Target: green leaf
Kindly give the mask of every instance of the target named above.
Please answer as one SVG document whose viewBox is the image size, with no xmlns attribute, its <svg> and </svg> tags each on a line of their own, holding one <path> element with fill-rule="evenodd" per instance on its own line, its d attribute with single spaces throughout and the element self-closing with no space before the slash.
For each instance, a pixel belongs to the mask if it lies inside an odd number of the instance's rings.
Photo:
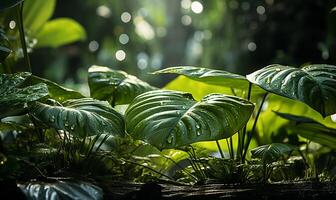
<svg viewBox="0 0 336 200">
<path fill-rule="evenodd" d="M 273 144 L 269 144 L 257 147 L 251 150 L 252 158 L 259 158 L 264 164 L 271 163 L 276 161 L 281 157 L 292 152 L 292 151 L 296 149 L 296 147 L 291 145 L 279 143 L 271 143 Z"/>
<path fill-rule="evenodd" d="M 17 130 L 22 131 L 26 129 L 28 127 L 26 127 L 21 124 L 14 122 L 0 122 L 0 132 L 3 131 Z"/>
<path fill-rule="evenodd" d="M 18 185 L 27 198 L 31 200 L 46 199 L 82 199 L 103 200 L 103 190 L 96 186 L 89 183 L 77 181 L 76 182 L 72 181 L 57 181 L 55 182 L 33 182 L 22 184 L 22 183 Z"/>
<path fill-rule="evenodd" d="M 25 0 L 24 5 L 23 13 L 23 17 L 24 27 L 28 30 L 29 34 L 30 35 L 34 37 L 35 34 L 38 33 L 42 26 L 49 20 L 53 13 L 55 8 L 56 2 L 56 0 Z"/>
<path fill-rule="evenodd" d="M 11 52 L 11 50 L 9 46 L 9 41 L 7 37 L 2 29 L 0 29 L 0 63 L 2 63 L 8 56 Z"/>
<path fill-rule="evenodd" d="M 60 18 L 58 19 L 52 20 L 44 24 L 41 30 L 36 36 L 37 42 L 38 40 L 36 47 L 52 47 L 54 48 L 77 41 L 86 39 L 86 34 L 84 28 L 77 22 L 71 19 L 65 18 Z"/>
<path fill-rule="evenodd" d="M 301 101 L 305 103 L 320 113 L 324 117 L 336 113 L 336 67 L 331 65 L 314 65 L 306 66 L 301 69 L 287 66 L 277 65 L 270 65 L 247 76 L 248 80 L 268 91 L 282 96 Z"/>
<path fill-rule="evenodd" d="M 124 121 L 123 116 L 113 109 L 112 109 L 108 103 L 88 98 L 83 99 L 79 99 L 71 100 L 64 102 L 65 107 L 57 106 L 52 106 L 40 103 L 36 103 L 36 105 L 32 107 L 31 112 L 33 117 L 34 117 L 48 127 L 54 128 L 57 130 L 62 130 L 67 131 L 76 136 L 85 137 L 95 135 L 106 134 L 124 136 Z"/>
<path fill-rule="evenodd" d="M 336 149 L 336 129 L 327 127 L 321 124 L 317 123 L 303 123 L 298 125 L 289 127 L 287 128 L 290 133 L 294 133 L 299 135 L 309 140 L 313 141 L 322 145 L 327 146 L 333 149 Z"/>
<path fill-rule="evenodd" d="M 23 112 L 24 104 L 27 103 L 36 101 L 48 95 L 48 91 L 47 86 L 43 83 L 41 83 L 25 87 L 22 87 L 27 79 L 32 74 L 25 72 L 13 74 L 1 74 L 0 77 L 0 118 L 11 115 L 17 114 Z"/>
<path fill-rule="evenodd" d="M 191 79 L 209 84 L 213 85 L 217 85 L 234 88 L 244 88 L 244 89 L 248 87 L 248 83 L 247 79 L 243 76 L 225 71 L 212 69 L 204 68 L 189 66 L 180 66 L 176 67 L 172 67 L 160 70 L 153 73 L 154 74 L 177 74 L 185 76 Z"/>
<path fill-rule="evenodd" d="M 307 139 L 334 149 L 336 148 L 336 129 L 326 126 L 323 124 L 310 118 L 301 116 L 294 115 L 286 113 L 281 113 L 277 112 L 275 113 L 285 119 L 297 122 L 297 125 L 287 127 L 288 131 L 293 134 L 297 134 Z"/>
<path fill-rule="evenodd" d="M 0 3 L 0 10 L 8 9 L 9 8 L 13 7 L 22 2 L 24 1 L 22 0 L 1 0 Z"/>
<path fill-rule="evenodd" d="M 151 90 L 155 90 L 158 89 L 141 80 L 134 76 L 130 75 L 123 71 L 110 69 L 111 68 L 100 66 L 93 66 L 88 69 L 89 75 L 89 85 L 90 89 L 91 97 L 101 100 L 107 100 L 113 104 L 117 105 L 120 104 L 128 104 L 138 95 Z"/>
<path fill-rule="evenodd" d="M 205 97 L 199 102 L 195 101 L 191 94 L 181 92 L 165 90 L 157 90 L 144 93 L 135 98 L 126 111 L 126 116 L 127 132 L 136 139 L 140 139 L 155 146 L 160 150 L 164 149 L 175 148 L 200 141 L 206 141 L 217 140 L 230 137 L 234 134 L 246 124 L 254 108 L 253 104 L 241 98 L 219 94 L 211 94 Z"/>
<path fill-rule="evenodd" d="M 80 93 L 71 89 L 66 88 L 51 81 L 43 78 L 38 77 L 33 75 L 30 80 L 31 80 L 33 84 L 44 83 L 47 85 L 49 93 L 49 97 L 56 100 L 61 103 L 67 100 L 71 99 L 75 99 L 84 98 L 84 97 L 85 96 Z"/>
</svg>

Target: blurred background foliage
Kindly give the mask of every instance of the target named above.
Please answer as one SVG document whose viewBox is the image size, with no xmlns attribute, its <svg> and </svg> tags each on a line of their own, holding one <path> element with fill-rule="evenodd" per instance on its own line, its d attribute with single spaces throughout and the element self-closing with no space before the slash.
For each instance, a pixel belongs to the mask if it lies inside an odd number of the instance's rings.
<svg viewBox="0 0 336 200">
<path fill-rule="evenodd" d="M 165 67 L 181 65 L 190 65 L 222 69 L 244 75 L 269 64 L 276 63 L 295 66 L 299 66 L 309 63 L 324 63 L 335 64 L 336 30 L 335 22 L 336 12 L 330 12 L 336 4 L 336 0 L 298 0 L 294 1 L 286 0 L 209 0 L 144 0 L 140 1 L 126 0 L 121 1 L 103 0 L 72 0 L 70 1 L 57 1 L 54 14 L 51 19 L 65 17 L 71 18 L 79 22 L 86 30 L 86 40 L 74 43 L 57 48 L 43 48 L 35 49 L 31 55 L 31 59 L 34 73 L 60 83 L 65 83 L 69 86 L 87 81 L 87 68 L 94 64 L 107 66 L 126 71 L 158 86 L 162 86 L 168 81 L 156 76 L 149 75 L 148 73 Z"/>
</svg>

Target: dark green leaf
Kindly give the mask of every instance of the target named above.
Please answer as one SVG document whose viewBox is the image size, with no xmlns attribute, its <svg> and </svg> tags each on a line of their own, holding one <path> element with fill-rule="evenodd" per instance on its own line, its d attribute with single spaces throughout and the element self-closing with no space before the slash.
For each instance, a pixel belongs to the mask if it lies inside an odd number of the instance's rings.
<svg viewBox="0 0 336 200">
<path fill-rule="evenodd" d="M 93 66 L 89 68 L 89 82 L 91 97 L 101 100 L 106 100 L 110 102 L 114 102 L 115 105 L 122 104 L 128 104 L 138 95 L 148 91 L 158 89 L 153 87 L 147 83 L 141 80 L 134 76 L 130 75 L 123 71 L 115 70 L 111 69 L 107 67 L 97 66 Z"/>
<path fill-rule="evenodd" d="M 124 136 L 124 121 L 123 116 L 113 109 L 110 106 L 107 102 L 104 102 L 87 98 L 82 99 L 70 100 L 63 103 L 67 107 L 56 106 L 52 106 L 40 103 L 36 103 L 36 105 L 32 107 L 31 112 L 33 117 L 34 117 L 48 127 L 54 128 L 57 130 L 62 130 L 67 131 L 74 135 L 82 137 L 104 134 L 117 135 Z"/>
<path fill-rule="evenodd" d="M 48 90 L 47 86 L 43 83 L 41 83 L 25 87 L 22 87 L 24 84 L 27 78 L 29 78 L 31 74 L 26 72 L 20 72 L 22 73 L 10 74 L 1 74 L 0 77 L 0 118 L 14 114 L 17 114 L 22 112 L 25 103 L 33 102 L 38 100 L 48 95 Z"/>
<path fill-rule="evenodd" d="M 4 61 L 8 56 L 11 52 L 11 49 L 9 47 L 9 41 L 7 37 L 2 29 L 0 29 L 0 63 Z"/>
<path fill-rule="evenodd" d="M 309 123 L 303 123 L 305 124 L 301 124 L 294 126 L 289 127 L 288 129 L 290 133 L 294 133 L 299 135 L 310 140 L 320 144 L 323 145 L 327 146 L 334 149 L 336 148 L 336 129 L 330 128 L 325 126 L 321 124 Z"/>
<path fill-rule="evenodd" d="M 44 24 L 43 26 L 36 36 L 37 42 L 36 48 L 37 47 L 52 47 L 54 48 L 77 41 L 86 39 L 86 33 L 83 27 L 77 22 L 71 19 L 63 18 L 57 18 L 59 19 L 52 20 Z"/>
<path fill-rule="evenodd" d="M 62 181 L 57 181 L 53 183 L 37 182 L 33 182 L 25 184 L 19 184 L 20 188 L 27 198 L 27 199 L 34 200 L 46 199 L 50 200 L 63 199 L 82 199 L 103 200 L 103 193 L 102 189 L 96 186 L 89 183 L 84 182 Z"/>
<path fill-rule="evenodd" d="M 294 121 L 298 123 L 300 123 L 299 124 L 287 127 L 288 131 L 293 134 L 297 134 L 307 139 L 334 149 L 336 148 L 336 129 L 334 128 L 328 127 L 312 119 L 305 117 L 282 113 L 278 113 L 276 114 L 286 119 Z"/>
<path fill-rule="evenodd" d="M 261 159 L 262 162 L 266 164 L 269 163 L 271 163 L 276 161 L 281 157 L 292 152 L 292 151 L 296 149 L 296 147 L 291 145 L 279 143 L 271 143 L 273 144 L 269 144 L 257 147 L 251 150 L 252 157 Z"/>
<path fill-rule="evenodd" d="M 291 120 L 296 122 L 303 123 L 319 123 L 310 118 L 302 116 L 294 115 L 287 113 L 283 113 L 275 111 L 273 111 L 275 114 L 285 119 Z"/>
<path fill-rule="evenodd" d="M 248 80 L 268 91 L 282 96 L 301 101 L 305 103 L 320 113 L 324 117 L 336 113 L 336 67 L 331 65 L 314 65 L 306 66 L 301 69 L 287 66 L 277 65 L 271 65 L 255 72 L 247 76 Z"/>
<path fill-rule="evenodd" d="M 1 0 L 0 3 L 0 10 L 7 9 L 13 7 L 22 2 L 24 1 L 22 0 Z"/>
<path fill-rule="evenodd" d="M 75 99 L 84 98 L 84 96 L 80 93 L 71 89 L 66 88 L 53 82 L 49 80 L 38 77 L 33 75 L 32 77 L 31 75 L 31 80 L 33 84 L 44 83 L 47 85 L 49 93 L 49 96 L 53 99 L 57 100 L 59 102 L 63 102 L 70 99 Z"/>
<path fill-rule="evenodd" d="M 135 98 L 126 111 L 126 116 L 127 132 L 135 138 L 143 140 L 155 146 L 159 149 L 163 149 L 174 148 L 186 145 L 200 141 L 206 141 L 217 140 L 230 137 L 234 134 L 246 124 L 254 108 L 253 104 L 241 98 L 219 94 L 211 94 L 205 97 L 199 102 L 195 101 L 191 94 L 181 92 L 165 90 L 157 90 L 144 93 Z"/>
</svg>

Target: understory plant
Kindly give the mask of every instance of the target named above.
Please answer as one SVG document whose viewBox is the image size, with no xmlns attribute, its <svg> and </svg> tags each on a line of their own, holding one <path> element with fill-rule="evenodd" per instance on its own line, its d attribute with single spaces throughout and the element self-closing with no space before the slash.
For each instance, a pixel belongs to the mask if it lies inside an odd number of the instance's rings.
<svg viewBox="0 0 336 200">
<path fill-rule="evenodd" d="M 36 177 L 40 180 L 59 180 L 64 177 L 69 178 L 104 180 L 104 176 L 118 180 L 147 181 L 151 180 L 162 181 L 178 184 L 200 184 L 216 182 L 225 183 L 242 183 L 312 179 L 332 180 L 335 176 L 335 164 L 334 152 L 336 141 L 335 117 L 336 109 L 336 66 L 321 64 L 306 65 L 300 68 L 275 64 L 263 68 L 251 74 L 244 76 L 220 70 L 187 66 L 171 67 L 152 73 L 156 74 L 175 74 L 180 75 L 164 88 L 155 87 L 125 72 L 102 66 L 93 66 L 88 69 L 88 84 L 91 96 L 87 96 L 46 79 L 33 75 L 30 68 L 28 50 L 22 15 L 24 9 L 22 1 L 1 1 L 0 9 L 12 7 L 18 11 L 19 29 L 15 34 L 21 38 L 21 48 L 14 50 L 5 30 L 0 32 L 0 60 L 3 72 L 0 76 L 0 172 L 2 181 L 10 179 L 28 180 Z M 11 64 L 20 58 L 18 51 L 22 53 L 28 72 L 15 72 Z M 41 23 L 42 31 L 37 36 L 44 36 L 43 30 L 49 27 Z"/>
</svg>

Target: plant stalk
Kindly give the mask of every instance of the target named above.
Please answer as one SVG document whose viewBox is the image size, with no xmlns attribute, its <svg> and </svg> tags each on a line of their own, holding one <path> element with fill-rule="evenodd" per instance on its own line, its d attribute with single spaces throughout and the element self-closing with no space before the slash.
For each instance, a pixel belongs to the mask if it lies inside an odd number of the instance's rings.
<svg viewBox="0 0 336 200">
<path fill-rule="evenodd" d="M 224 157 L 225 159 L 224 154 L 222 150 L 218 141 L 217 139 L 216 141 L 217 147 L 219 151 L 222 158 L 224 159 Z"/>
<path fill-rule="evenodd" d="M 31 69 L 30 59 L 28 54 L 26 42 L 25 38 L 25 34 L 23 22 L 23 7 L 24 3 L 22 1 L 22 3 L 18 5 L 16 11 L 17 9 L 17 17 L 19 29 L 19 32 L 21 43 L 22 48 L 24 56 L 25 63 L 28 68 L 29 72 L 33 73 L 32 72 L 32 67 Z"/>
<path fill-rule="evenodd" d="M 250 133 L 247 138 L 247 142 L 245 146 L 243 157 L 242 159 L 244 159 L 244 161 L 248 150 L 248 148 L 249 146 L 253 135 L 255 132 L 256 127 L 260 114 L 262 110 L 262 108 L 267 96 L 268 96 L 268 93 L 264 93 L 266 94 L 264 95 L 262 101 L 260 105 L 255 119 L 253 125 L 252 129 Z"/>
</svg>

